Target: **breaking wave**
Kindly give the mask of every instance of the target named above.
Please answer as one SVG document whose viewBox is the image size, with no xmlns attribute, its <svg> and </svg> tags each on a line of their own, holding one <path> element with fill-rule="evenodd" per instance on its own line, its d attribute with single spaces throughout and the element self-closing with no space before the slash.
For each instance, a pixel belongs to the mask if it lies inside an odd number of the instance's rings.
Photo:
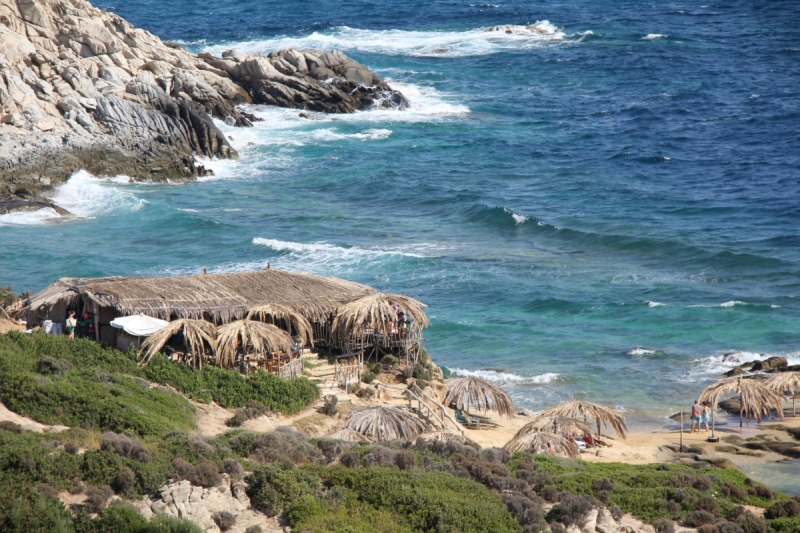
<svg viewBox="0 0 800 533">
<path fill-rule="evenodd" d="M 118 185 L 129 182 L 128 176 L 119 176 L 112 178 L 96 178 L 84 169 L 72 175 L 65 183 L 57 187 L 54 195 L 49 199 L 55 204 L 65 209 L 80 218 L 94 218 L 117 212 L 126 212 L 135 211 L 143 208 L 148 201 L 139 198 L 131 191 Z M 46 208 L 35 211 L 15 212 L 0 216 L 0 225 L 28 225 L 48 223 L 65 220 L 54 209 Z"/>
<path fill-rule="evenodd" d="M 225 44 L 212 46 L 205 49 L 217 55 L 231 47 L 249 53 L 266 53 L 275 50 L 291 48 L 354 51 L 390 55 L 399 55 L 421 57 L 464 57 L 486 55 L 509 50 L 527 50 L 563 42 L 568 39 L 566 33 L 545 19 L 530 25 L 504 25 L 461 31 L 420 31 L 360 29 L 342 26 L 300 37 L 281 36 L 277 38 Z"/>
<path fill-rule="evenodd" d="M 559 378 L 559 374 L 555 373 L 547 373 L 529 376 L 524 376 L 508 372 L 496 370 L 474 370 L 472 371 L 460 368 L 450 368 L 453 375 L 463 377 L 471 376 L 485 379 L 500 384 L 547 384 L 555 381 Z"/>
</svg>

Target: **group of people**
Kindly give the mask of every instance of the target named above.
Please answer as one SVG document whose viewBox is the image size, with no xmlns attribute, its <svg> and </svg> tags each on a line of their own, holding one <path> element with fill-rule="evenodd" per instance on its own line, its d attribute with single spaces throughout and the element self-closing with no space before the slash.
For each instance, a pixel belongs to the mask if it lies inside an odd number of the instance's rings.
<svg viewBox="0 0 800 533">
<path fill-rule="evenodd" d="M 705 423 L 705 432 L 709 432 L 709 425 L 711 422 L 711 408 L 708 402 L 699 403 L 699 400 L 695 400 L 693 407 L 692 405 L 691 417 L 692 421 L 691 426 L 690 433 L 700 433 L 701 425 Z"/>
<path fill-rule="evenodd" d="M 586 448 L 593 447 L 598 447 L 607 446 L 607 443 L 604 442 L 593 436 L 589 433 L 585 433 L 581 438 L 581 436 L 575 437 L 572 432 L 568 432 L 562 433 L 562 437 L 581 448 L 581 441 Z"/>
</svg>

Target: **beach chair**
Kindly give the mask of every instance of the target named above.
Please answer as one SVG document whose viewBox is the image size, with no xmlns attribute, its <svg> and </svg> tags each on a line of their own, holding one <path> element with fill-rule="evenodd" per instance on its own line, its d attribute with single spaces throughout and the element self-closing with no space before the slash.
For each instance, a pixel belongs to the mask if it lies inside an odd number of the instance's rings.
<svg viewBox="0 0 800 533">
<path fill-rule="evenodd" d="M 479 428 L 480 423 L 480 419 L 476 417 L 467 417 L 459 408 L 455 408 L 454 411 L 457 421 L 462 425 L 467 428 Z"/>
</svg>

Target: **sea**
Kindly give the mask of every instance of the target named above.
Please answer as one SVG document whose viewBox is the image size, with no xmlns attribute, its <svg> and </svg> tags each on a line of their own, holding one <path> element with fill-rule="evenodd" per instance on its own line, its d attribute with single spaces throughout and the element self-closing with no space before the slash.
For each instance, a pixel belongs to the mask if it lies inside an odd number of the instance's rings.
<svg viewBox="0 0 800 533">
<path fill-rule="evenodd" d="M 564 400 L 585 399 L 622 409 L 633 428 L 657 428 L 735 364 L 722 359 L 731 352 L 739 362 L 775 355 L 800 365 L 800 4 L 794 1 L 664 2 L 589 0 L 439 0 L 201 1 L 99 0 L 94 4 L 195 52 L 233 49 L 262 53 L 285 48 L 340 50 L 370 67 L 410 100 L 410 108 L 302 118 L 299 111 L 254 105 L 250 110 L 262 120 L 249 129 L 220 126 L 241 156 L 237 161 L 203 160 L 216 174 L 187 184 L 130 183 L 126 176 L 102 178 L 80 171 L 54 192 L 53 200 L 79 216 L 62 222 L 50 211 L 0 216 L 0 284 L 36 292 L 62 276 L 169 275 L 275 268 L 338 276 L 420 299 L 430 306 L 426 345 L 435 361 L 457 375 L 477 375 L 506 386 L 518 407 L 535 411 Z"/>
</svg>

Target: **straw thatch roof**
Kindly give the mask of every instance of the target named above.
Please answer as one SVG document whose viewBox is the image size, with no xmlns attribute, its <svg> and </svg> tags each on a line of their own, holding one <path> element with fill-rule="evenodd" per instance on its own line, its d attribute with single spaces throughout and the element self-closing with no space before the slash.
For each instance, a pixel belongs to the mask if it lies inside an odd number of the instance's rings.
<svg viewBox="0 0 800 533">
<path fill-rule="evenodd" d="M 597 433 L 601 434 L 601 427 L 611 427 L 622 439 L 626 438 L 627 427 L 623 415 L 617 411 L 611 408 L 589 402 L 581 401 L 571 401 L 554 406 L 543 411 L 540 415 L 549 417 L 560 416 L 577 419 L 595 419 L 597 427 Z"/>
<path fill-rule="evenodd" d="M 536 454 L 543 455 L 559 455 L 574 458 L 578 458 L 580 454 L 578 447 L 573 443 L 559 435 L 545 432 L 533 432 L 520 436 L 515 436 L 503 447 L 512 453 L 524 451 L 531 451 Z"/>
<path fill-rule="evenodd" d="M 120 315 L 143 314 L 167 320 L 174 318 L 204 318 L 219 323 L 244 318 L 252 308 L 270 303 L 290 307 L 311 321 L 325 322 L 338 307 L 377 291 L 369 287 L 337 278 L 269 269 L 259 271 L 223 274 L 206 274 L 166 277 L 112 277 L 91 279 L 63 278 L 32 297 L 26 313 L 30 324 L 52 313 L 66 314 L 67 307 L 76 307 L 81 298 L 103 307 L 113 307 Z"/>
<path fill-rule="evenodd" d="M 311 343 L 313 346 L 313 329 L 306 317 L 299 313 L 289 306 L 278 304 L 266 304 L 251 309 L 247 315 L 247 319 L 252 320 L 257 320 L 275 325 L 277 321 L 284 320 L 290 329 L 290 333 L 295 333 L 299 335 L 303 343 Z"/>
<path fill-rule="evenodd" d="M 538 415 L 534 419 L 523 426 L 515 435 L 516 438 L 534 432 L 544 432 L 559 435 L 566 433 L 571 433 L 577 436 L 588 434 L 593 434 L 593 429 L 585 423 L 573 418 L 562 416 L 546 416 Z"/>
<path fill-rule="evenodd" d="M 259 357 L 263 357 L 272 352 L 291 352 L 293 345 L 292 338 L 287 332 L 273 325 L 251 320 L 238 320 L 219 327 L 217 331 L 217 358 L 219 366 L 229 368 L 235 366 L 240 350 L 252 353 Z"/>
<path fill-rule="evenodd" d="M 216 325 L 203 320 L 181 319 L 169 323 L 167 326 L 147 338 L 142 344 L 139 354 L 140 360 L 138 365 L 143 366 L 148 364 L 154 355 L 160 351 L 173 335 L 183 332 L 187 355 L 196 367 L 202 367 L 206 346 L 213 354 L 216 349 Z"/>
<path fill-rule="evenodd" d="M 781 394 L 768 386 L 759 379 L 746 379 L 740 378 L 721 380 L 711 385 L 704 390 L 699 398 L 700 402 L 710 401 L 713 405 L 717 405 L 722 396 L 732 394 L 739 396 L 741 408 L 740 413 L 740 427 L 744 416 L 748 422 L 753 418 L 760 423 L 762 415 L 769 416 L 773 408 L 783 417 L 782 400 Z"/>
<path fill-rule="evenodd" d="M 363 435 L 350 428 L 345 428 L 338 431 L 329 434 L 324 436 L 323 438 L 333 440 L 337 440 L 351 442 L 371 442 L 370 439 Z"/>
<path fill-rule="evenodd" d="M 351 334 L 368 328 L 378 333 L 391 334 L 390 322 L 396 320 L 397 315 L 394 306 L 399 306 L 405 313 L 407 319 L 411 320 L 410 327 L 412 331 L 419 332 L 430 324 L 429 320 L 424 311 L 427 305 L 415 299 L 402 295 L 382 293 L 373 293 L 343 305 L 338 309 L 332 328 L 335 338 L 341 341 L 347 340 Z"/>
<path fill-rule="evenodd" d="M 482 411 L 495 410 L 501 415 L 511 418 L 514 412 L 513 403 L 507 392 L 499 386 L 487 380 L 472 376 L 451 378 L 446 381 L 447 391 L 443 404 L 448 406 L 454 404 L 463 411 L 469 411 L 471 407 Z"/>
<path fill-rule="evenodd" d="M 366 407 L 359 407 L 351 409 L 344 428 L 353 430 L 375 442 L 383 442 L 401 439 L 410 440 L 429 429 L 428 424 L 413 414 L 395 407 L 387 406 L 370 406 Z"/>
<path fill-rule="evenodd" d="M 800 387 L 800 372 L 783 372 L 769 377 L 764 383 L 767 387 L 781 394 L 786 391 L 790 394 L 792 398 L 793 416 L 796 415 L 795 395 Z"/>
</svg>

